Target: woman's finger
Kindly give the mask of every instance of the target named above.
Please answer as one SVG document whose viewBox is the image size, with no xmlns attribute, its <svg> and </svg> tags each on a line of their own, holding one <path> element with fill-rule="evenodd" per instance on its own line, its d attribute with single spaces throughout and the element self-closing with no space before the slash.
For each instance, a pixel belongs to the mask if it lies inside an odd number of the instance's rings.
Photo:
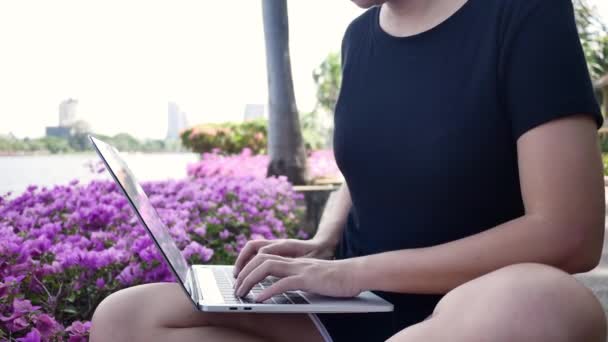
<svg viewBox="0 0 608 342">
<path fill-rule="evenodd" d="M 241 251 L 238 256 L 234 266 L 234 276 L 237 276 L 242 269 L 257 253 L 259 249 L 277 241 L 269 240 L 254 240 L 248 242 Z"/>
<path fill-rule="evenodd" d="M 272 285 L 270 287 L 266 288 L 259 294 L 255 298 L 255 302 L 263 302 L 274 296 L 288 291 L 299 290 L 304 290 L 304 285 L 303 278 L 299 276 L 291 276 L 280 279 Z"/>
<path fill-rule="evenodd" d="M 292 262 L 273 260 L 266 260 L 258 267 L 248 274 L 246 278 L 242 280 L 242 282 L 236 291 L 236 295 L 240 297 L 244 296 L 250 291 L 253 286 L 269 276 L 273 276 L 282 278 L 290 276 L 295 273 L 296 264 Z"/>
<path fill-rule="evenodd" d="M 274 255 L 266 254 L 258 254 L 253 256 L 250 260 L 243 268 L 238 274 L 234 284 L 235 294 L 237 289 L 238 289 L 242 282 L 249 274 L 251 272 L 267 260 L 278 260 L 282 258 Z"/>
<path fill-rule="evenodd" d="M 288 257 L 294 257 L 298 252 L 298 248 L 297 244 L 292 241 L 286 240 L 279 242 L 275 243 L 266 245 L 260 248 L 258 252 L 261 253 L 270 254 Z"/>
</svg>

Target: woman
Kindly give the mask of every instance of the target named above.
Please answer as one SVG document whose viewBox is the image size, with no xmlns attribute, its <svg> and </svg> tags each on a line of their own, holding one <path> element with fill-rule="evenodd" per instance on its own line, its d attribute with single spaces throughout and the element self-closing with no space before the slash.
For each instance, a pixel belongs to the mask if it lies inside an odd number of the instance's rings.
<svg viewBox="0 0 608 342">
<path fill-rule="evenodd" d="M 255 283 L 270 275 L 283 278 L 256 298 L 262 301 L 276 293 L 296 288 L 333 296 L 353 296 L 364 290 L 374 290 L 395 305 L 394 313 L 345 315 L 277 315 L 196 313 L 175 284 L 157 284 L 134 287 L 112 295 L 102 303 L 93 317 L 92 341 L 178 340 L 183 341 L 385 341 L 606 341 L 605 315 L 595 297 L 567 273 L 587 272 L 596 266 L 601 254 L 604 226 L 604 190 L 596 130 L 602 119 L 592 91 L 569 0 L 355 0 L 360 7 L 371 7 L 348 27 L 343 43 L 343 84 L 335 115 L 335 156 L 347 182 L 329 202 L 316 236 L 311 240 L 254 241 L 247 244 L 236 262 L 237 294 L 245 295 Z"/>
</svg>

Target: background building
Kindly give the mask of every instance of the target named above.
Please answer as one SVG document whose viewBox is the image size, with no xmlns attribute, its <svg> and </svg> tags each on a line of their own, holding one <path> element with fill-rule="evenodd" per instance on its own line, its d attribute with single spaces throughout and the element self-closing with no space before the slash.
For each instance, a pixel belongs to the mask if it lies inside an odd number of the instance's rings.
<svg viewBox="0 0 608 342">
<path fill-rule="evenodd" d="M 59 106 L 59 126 L 54 126 L 46 127 L 46 137 L 56 137 L 68 139 L 72 135 L 74 126 L 77 122 L 77 112 L 78 100 L 70 98 L 69 99 L 62 101 Z"/>
<path fill-rule="evenodd" d="M 187 117 L 185 112 L 181 111 L 178 105 L 174 102 L 168 102 L 168 126 L 166 139 L 170 140 L 174 140 L 179 139 L 179 133 L 188 127 Z"/>
<path fill-rule="evenodd" d="M 69 99 L 62 101 L 59 106 L 59 126 L 62 127 L 72 126 L 76 122 L 77 118 L 77 112 L 78 100 L 70 98 Z"/>
<path fill-rule="evenodd" d="M 69 139 L 72 134 L 72 127 L 50 126 L 51 127 L 46 127 L 46 136 L 49 137 L 56 137 L 60 138 Z"/>
</svg>

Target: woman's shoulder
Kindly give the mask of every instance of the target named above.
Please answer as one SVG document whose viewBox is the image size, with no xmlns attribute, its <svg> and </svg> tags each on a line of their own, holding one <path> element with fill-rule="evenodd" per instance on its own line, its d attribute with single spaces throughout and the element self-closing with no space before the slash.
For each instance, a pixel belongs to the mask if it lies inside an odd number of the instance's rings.
<svg viewBox="0 0 608 342">
<path fill-rule="evenodd" d="M 378 14 L 379 6 L 375 6 L 369 9 L 368 9 L 361 14 L 352 21 L 348 26 L 345 31 L 342 41 L 342 55 L 343 61 L 349 50 L 353 45 L 353 40 L 364 40 L 371 32 L 374 22 Z"/>
<path fill-rule="evenodd" d="M 479 15 L 485 15 L 480 12 L 483 12 L 491 17 L 492 25 L 496 25 L 499 35 L 499 40 L 505 42 L 518 36 L 523 32 L 527 34 L 542 32 L 559 27 L 560 29 L 567 28 L 569 29 L 574 26 L 574 12 L 572 0 L 469 0 L 480 4 L 477 7 L 480 11 Z"/>
<path fill-rule="evenodd" d="M 492 0 L 493 3 L 506 14 L 519 18 L 524 18 L 538 11 L 542 12 L 550 10 L 561 10 L 572 11 L 573 7 L 572 0 Z M 479 1 L 477 0 L 468 0 L 471 1 Z"/>
<path fill-rule="evenodd" d="M 345 37 L 351 32 L 355 32 L 363 30 L 367 30 L 374 21 L 375 20 L 379 10 L 379 6 L 374 6 L 364 11 L 362 14 L 361 14 L 351 21 L 346 30 Z"/>
</svg>

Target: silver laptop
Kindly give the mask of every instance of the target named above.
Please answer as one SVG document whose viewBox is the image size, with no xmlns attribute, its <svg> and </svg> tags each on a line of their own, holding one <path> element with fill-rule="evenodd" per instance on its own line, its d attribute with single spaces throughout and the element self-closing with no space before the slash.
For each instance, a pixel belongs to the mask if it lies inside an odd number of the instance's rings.
<svg viewBox="0 0 608 342">
<path fill-rule="evenodd" d="M 292 291 L 277 295 L 262 303 L 255 303 L 252 296 L 271 284 L 278 278 L 267 278 L 260 283 L 255 285 L 250 294 L 244 297 L 235 297 L 233 287 L 234 279 L 232 271 L 233 266 L 189 265 L 183 256 L 140 185 L 128 167 L 115 148 L 91 136 L 90 138 L 98 154 L 104 162 L 112 177 L 129 201 L 141 223 L 149 233 L 187 296 L 198 310 L 209 312 L 244 312 L 328 313 L 385 312 L 393 311 L 393 305 L 369 291 L 365 292 L 354 298 L 331 298 L 301 291 Z"/>
</svg>

